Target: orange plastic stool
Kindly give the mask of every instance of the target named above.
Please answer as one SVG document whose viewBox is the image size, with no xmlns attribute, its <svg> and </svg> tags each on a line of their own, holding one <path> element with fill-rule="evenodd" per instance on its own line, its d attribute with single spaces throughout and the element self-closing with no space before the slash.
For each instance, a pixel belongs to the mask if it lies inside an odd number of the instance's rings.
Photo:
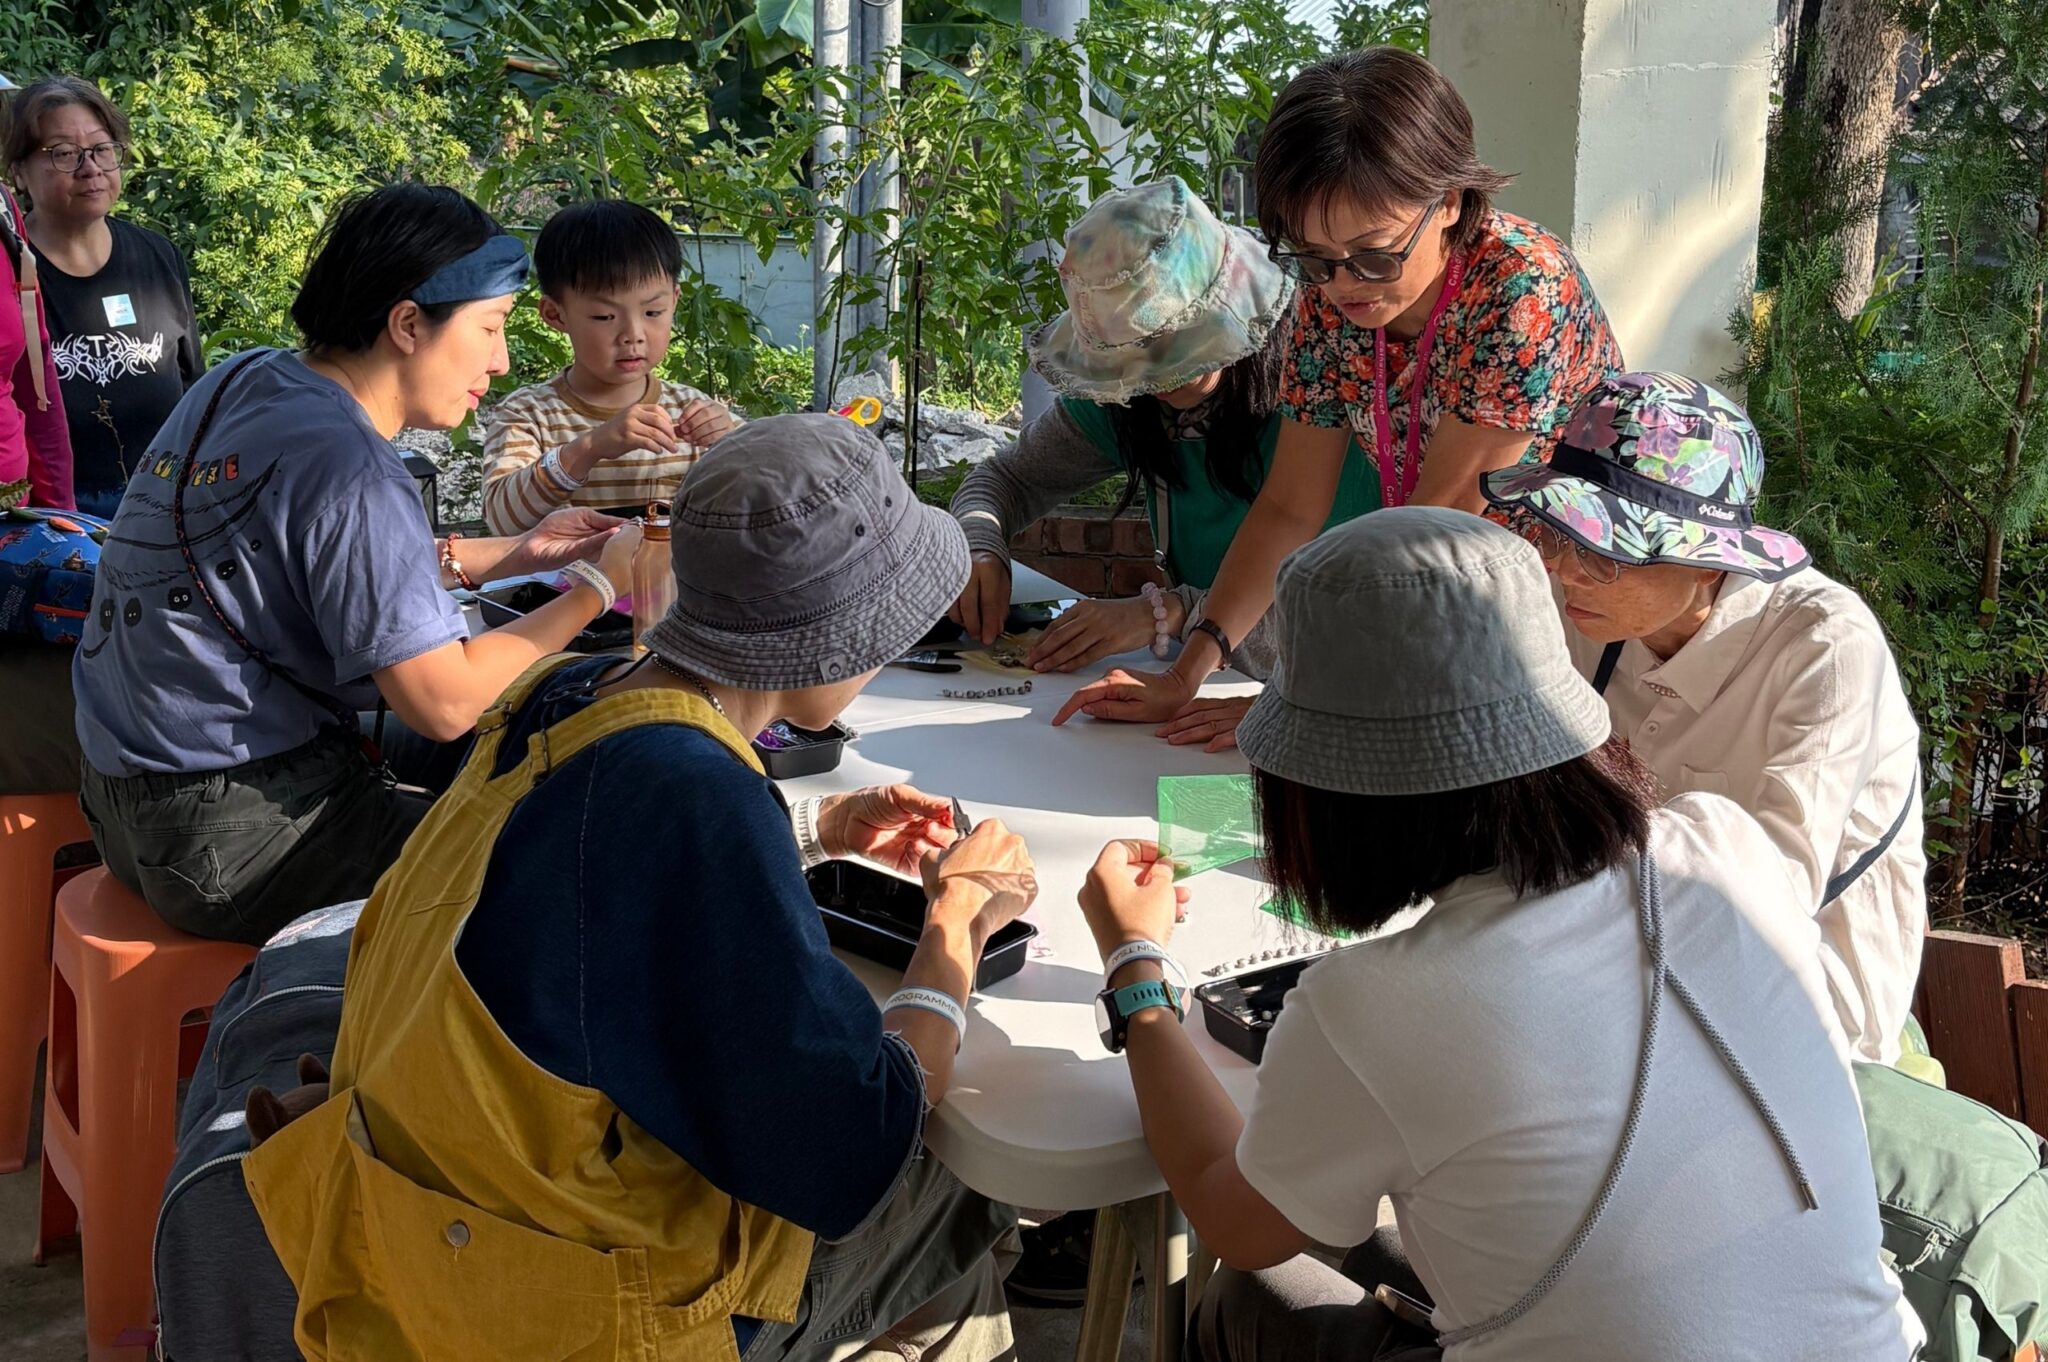
<svg viewBox="0 0 2048 1362">
<path fill-rule="evenodd" d="M 173 929 L 102 867 L 67 882 L 57 895 L 50 985 L 49 1054 L 45 1087 L 40 1219 L 35 1258 L 40 1264 L 46 1244 L 77 1229 L 81 1233 L 89 1358 L 131 1357 L 154 1340 L 152 1244 L 156 1217 L 174 1155 L 177 1082 L 194 1068 L 204 1042 L 204 1023 L 183 1024 L 188 1014 L 212 1008 L 230 981 L 256 954 L 253 946 L 204 940 Z"/>
<path fill-rule="evenodd" d="M 58 848 L 91 839 L 75 793 L 0 796 L 0 1174 L 15 1172 L 24 1167 L 35 1092 L 35 1059 L 47 1029 L 51 922 L 54 908 L 54 858 Z"/>
</svg>

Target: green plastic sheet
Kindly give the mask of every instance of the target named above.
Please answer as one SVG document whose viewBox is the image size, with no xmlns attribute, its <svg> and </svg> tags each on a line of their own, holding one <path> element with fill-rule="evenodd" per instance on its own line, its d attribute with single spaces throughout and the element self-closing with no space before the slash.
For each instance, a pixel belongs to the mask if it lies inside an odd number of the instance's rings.
<svg viewBox="0 0 2048 1362">
<path fill-rule="evenodd" d="M 1175 862 L 1176 881 L 1258 856 L 1260 851 L 1254 814 L 1251 778 L 1247 775 L 1219 775 L 1159 778 L 1158 784 L 1159 843 L 1166 855 Z"/>
</svg>

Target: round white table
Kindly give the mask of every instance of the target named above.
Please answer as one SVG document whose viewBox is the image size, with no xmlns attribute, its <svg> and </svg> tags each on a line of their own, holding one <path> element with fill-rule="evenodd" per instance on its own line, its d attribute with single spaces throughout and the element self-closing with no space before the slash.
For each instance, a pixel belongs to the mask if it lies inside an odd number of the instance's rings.
<svg viewBox="0 0 2048 1362">
<path fill-rule="evenodd" d="M 842 716 L 859 734 L 834 772 L 781 783 L 790 798 L 898 781 L 959 799 L 973 821 L 998 818 L 1025 838 L 1036 863 L 1040 894 L 1026 918 L 1039 930 L 1024 968 L 970 999 L 970 1024 L 949 1091 L 926 1123 L 926 1142 L 957 1176 L 977 1191 L 1024 1208 L 1099 1210 L 1078 1353 L 1079 1362 L 1115 1362 L 1130 1297 L 1132 1266 L 1143 1249 L 1149 1287 L 1151 1356 L 1158 1362 L 1178 1358 L 1190 1295 L 1199 1300 L 1201 1272 L 1190 1286 L 1190 1236 L 1145 1145 L 1125 1060 L 1104 1050 L 1097 1029 L 1093 1002 L 1102 985 L 1102 963 L 1076 900 L 1101 846 L 1113 838 L 1157 838 L 1157 781 L 1160 776 L 1243 773 L 1242 756 L 1168 745 L 1148 726 L 1075 719 L 1058 729 L 1048 722 L 1066 698 L 1110 664 L 1033 677 L 1031 694 L 978 700 L 946 699 L 941 692 L 1016 685 L 1026 674 L 1003 675 L 971 662 L 959 673 L 931 674 L 888 666 Z M 1288 948 L 1331 944 L 1260 909 L 1269 896 L 1252 861 L 1190 878 L 1191 902 L 1169 945 L 1198 986 L 1209 968 Z M 1195 1002 L 1184 1025 L 1239 1107 L 1252 1100 L 1256 1069 L 1209 1037 Z M 900 971 L 842 955 L 879 1002 L 900 985 Z M 1257 684 L 1218 676 L 1204 694 L 1249 694 Z M 1146 653 L 1115 660 L 1132 667 L 1160 665 Z"/>
<path fill-rule="evenodd" d="M 1242 756 L 1168 745 L 1147 726 L 1076 719 L 1057 729 L 1048 722 L 1068 695 L 1103 669 L 1035 676 L 1030 695 L 976 701 L 944 700 L 941 690 L 979 690 L 1021 681 L 969 663 L 963 672 L 940 675 L 887 667 L 842 717 L 860 733 L 835 772 L 781 783 L 790 798 L 900 781 L 959 800 L 975 822 L 997 817 L 1026 840 L 1036 863 L 1041 893 L 1026 917 L 1039 931 L 1022 971 L 970 999 L 970 1027 L 947 1095 L 926 1126 L 928 1144 L 965 1183 L 984 1194 L 1019 1206 L 1071 1210 L 1129 1201 L 1162 1191 L 1165 1185 L 1145 1146 L 1125 1061 L 1102 1046 L 1092 1003 L 1102 987 L 1102 964 L 1076 896 L 1102 845 L 1113 838 L 1155 838 L 1159 776 L 1243 773 Z M 1316 939 L 1259 909 L 1268 896 L 1252 861 L 1188 879 L 1192 902 L 1170 945 L 1197 985 L 1212 965 Z M 1255 1067 L 1210 1039 L 1196 1009 L 1186 1020 L 1190 1035 L 1240 1106 L 1250 1103 Z M 848 962 L 879 1001 L 900 985 L 900 972 L 847 955 Z M 1250 693 L 1254 683 L 1214 684 L 1207 693 Z M 1147 656 L 1124 659 L 1129 665 L 1157 664 Z"/>
</svg>

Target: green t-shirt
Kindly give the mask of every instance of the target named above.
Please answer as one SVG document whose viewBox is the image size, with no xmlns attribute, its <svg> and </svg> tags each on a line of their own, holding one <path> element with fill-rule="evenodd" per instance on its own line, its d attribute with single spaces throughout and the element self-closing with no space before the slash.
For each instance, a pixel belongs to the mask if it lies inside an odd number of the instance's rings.
<svg viewBox="0 0 2048 1362">
<path fill-rule="evenodd" d="M 1165 566 L 1173 581 L 1206 590 L 1211 584 L 1250 506 L 1216 485 L 1207 471 L 1205 440 L 1177 441 L 1186 486 L 1164 489 L 1169 502 L 1168 549 Z M 1354 439 L 1346 447 L 1344 464 L 1326 530 L 1380 507 L 1378 474 Z M 1118 445 L 1109 412 L 1099 404 L 1075 398 L 1061 398 L 1061 404 L 1074 424 L 1110 458 L 1127 468 L 1130 464 Z M 1276 413 L 1268 419 L 1259 437 L 1259 472 L 1261 480 L 1269 469 L 1284 418 Z M 1159 509 L 1154 500 L 1154 487 L 1146 486 L 1147 507 L 1155 538 L 1159 533 Z"/>
</svg>

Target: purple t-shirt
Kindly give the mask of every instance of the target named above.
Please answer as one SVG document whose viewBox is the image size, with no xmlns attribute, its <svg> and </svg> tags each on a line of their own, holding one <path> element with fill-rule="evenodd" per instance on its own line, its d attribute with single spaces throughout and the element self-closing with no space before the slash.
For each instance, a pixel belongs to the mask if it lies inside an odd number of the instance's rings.
<svg viewBox="0 0 2048 1362">
<path fill-rule="evenodd" d="M 355 399 L 286 351 L 270 350 L 237 371 L 206 436 L 184 505 L 188 539 L 219 608 L 250 641 L 298 680 L 353 708 L 373 708 L 377 698 L 370 674 L 467 636 L 461 610 L 439 583 L 438 554 L 415 482 Z M 246 656 L 200 598 L 178 548 L 172 526 L 173 479 L 208 401 L 237 362 L 230 359 L 202 378 L 172 412 L 131 483 L 102 552 L 91 611 L 74 664 L 78 733 L 86 759 L 103 775 L 217 770 L 286 751 L 309 741 L 334 714 Z"/>
</svg>

